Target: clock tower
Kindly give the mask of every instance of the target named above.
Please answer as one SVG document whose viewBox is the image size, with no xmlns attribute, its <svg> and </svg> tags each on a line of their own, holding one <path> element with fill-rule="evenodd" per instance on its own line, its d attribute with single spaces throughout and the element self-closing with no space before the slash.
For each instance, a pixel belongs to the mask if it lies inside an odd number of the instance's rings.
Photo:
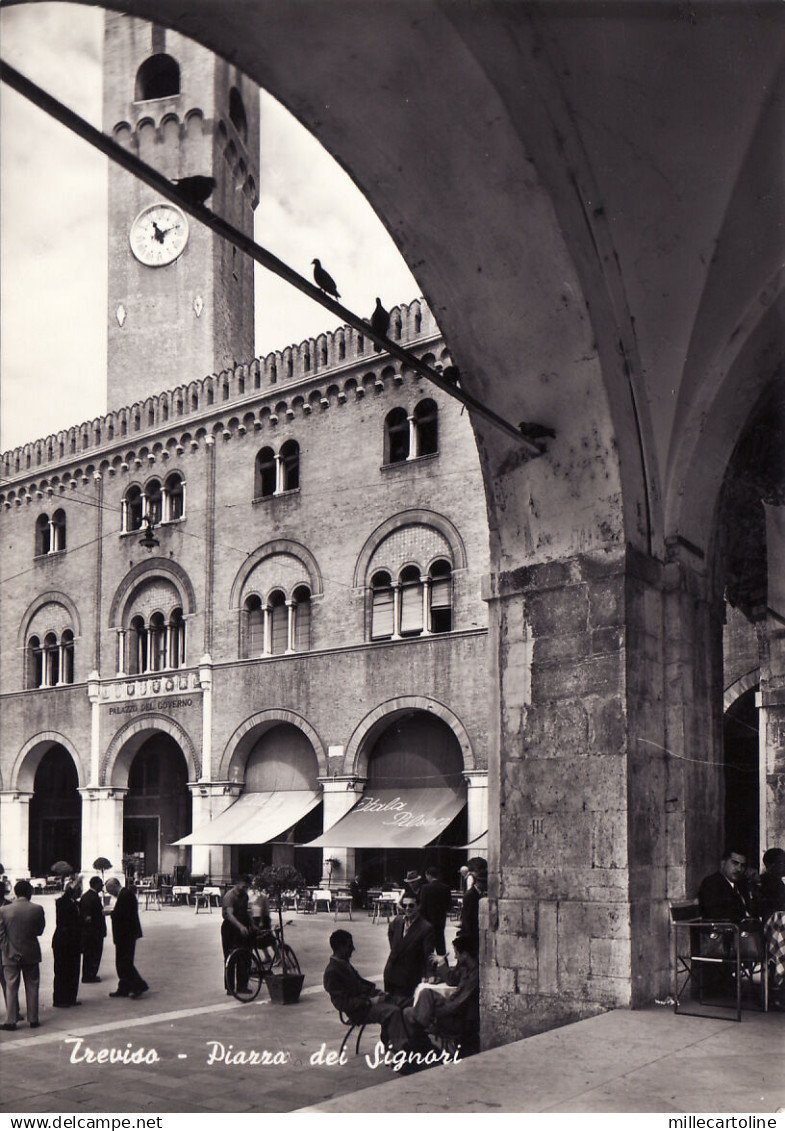
<svg viewBox="0 0 785 1131">
<path fill-rule="evenodd" d="M 109 411 L 251 359 L 254 355 L 254 288 L 253 261 L 158 195 L 144 183 L 110 161 L 108 196 L 109 238 L 107 407 Z M 253 238 L 253 213 L 258 201 L 259 167 L 259 88 L 230 64 L 185 37 L 126 15 L 105 13 L 103 130 L 171 180 L 194 176 L 213 177 L 217 183 L 206 205 L 248 236 Z"/>
</svg>

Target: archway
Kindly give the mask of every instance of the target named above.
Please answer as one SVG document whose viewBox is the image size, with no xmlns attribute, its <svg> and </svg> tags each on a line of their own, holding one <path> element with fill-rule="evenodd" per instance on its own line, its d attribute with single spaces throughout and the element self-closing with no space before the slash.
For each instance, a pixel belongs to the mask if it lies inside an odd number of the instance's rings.
<svg viewBox="0 0 785 1131">
<path fill-rule="evenodd" d="M 188 787 L 188 768 L 183 752 L 171 736 L 156 731 L 143 740 L 131 757 L 128 768 L 128 788 L 123 807 L 123 860 L 127 872 L 144 876 L 156 874 L 174 877 L 185 864 L 185 849 L 174 847 L 174 842 L 187 833 L 191 823 L 191 799 Z"/>
<path fill-rule="evenodd" d="M 54 862 L 65 860 L 78 872 L 81 860 L 82 807 L 78 787 L 78 772 L 72 757 L 65 747 L 56 743 L 43 754 L 35 772 L 29 818 L 29 867 L 32 875 L 48 875 Z"/>
<path fill-rule="evenodd" d="M 367 765 L 366 798 L 378 791 L 445 788 L 459 790 L 463 787 L 464 758 L 458 738 L 445 721 L 426 710 L 410 709 L 390 714 L 370 732 L 359 753 Z M 427 866 L 438 866 L 445 881 L 455 888 L 459 868 L 467 857 L 462 848 L 467 842 L 467 815 L 465 805 L 434 841 L 423 848 L 400 848 L 381 845 L 375 848 L 357 848 L 356 853 L 356 870 L 366 887 L 398 887 L 408 871 L 415 870 L 422 876 Z"/>
</svg>

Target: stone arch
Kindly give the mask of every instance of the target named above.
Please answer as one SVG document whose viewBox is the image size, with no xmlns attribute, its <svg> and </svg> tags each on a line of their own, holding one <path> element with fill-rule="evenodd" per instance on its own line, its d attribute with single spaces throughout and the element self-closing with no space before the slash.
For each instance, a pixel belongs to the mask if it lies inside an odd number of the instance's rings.
<svg viewBox="0 0 785 1131">
<path fill-rule="evenodd" d="M 128 598 L 140 580 L 159 574 L 164 574 L 175 584 L 182 596 L 186 614 L 194 614 L 196 607 L 196 601 L 194 589 L 189 577 L 183 568 L 172 560 L 158 557 L 139 564 L 130 570 L 118 587 L 112 600 L 109 616 L 109 628 L 119 628 L 122 611 Z"/>
<path fill-rule="evenodd" d="M 388 535 L 404 526 L 415 525 L 431 526 L 442 534 L 450 546 L 453 557 L 453 570 L 466 568 L 467 560 L 464 542 L 453 523 L 446 517 L 433 511 L 419 508 L 399 513 L 386 520 L 378 526 L 366 541 L 360 552 L 356 563 L 353 581 L 354 588 L 365 587 L 368 567 L 375 551 Z"/>
<path fill-rule="evenodd" d="M 30 738 L 21 749 L 12 767 L 8 789 L 32 792 L 37 768 L 44 755 L 55 745 L 62 746 L 72 758 L 77 771 L 79 787 L 87 786 L 87 771 L 83 764 L 76 747 L 67 737 L 57 731 L 43 731 Z"/>
<path fill-rule="evenodd" d="M 230 609 L 238 609 L 241 595 L 246 581 L 255 567 L 266 558 L 279 553 L 288 554 L 299 560 L 308 574 L 312 597 L 323 596 L 323 580 L 316 558 L 301 544 L 289 539 L 279 539 L 267 543 L 260 547 L 249 556 L 238 571 L 231 589 L 229 605 Z"/>
<path fill-rule="evenodd" d="M 760 669 L 757 667 L 738 679 L 732 684 L 725 689 L 723 700 L 723 712 L 727 712 L 733 705 L 740 698 L 749 691 L 757 688 L 760 682 Z"/>
<path fill-rule="evenodd" d="M 157 730 L 168 734 L 179 746 L 187 762 L 189 780 L 197 781 L 201 773 L 201 759 L 189 735 L 182 726 L 164 715 L 152 713 L 128 723 L 113 736 L 102 759 L 99 783 L 103 785 L 124 786 L 127 782 L 127 777 L 130 765 L 138 749 L 148 734 Z M 125 780 L 121 782 L 112 780 L 118 772 L 124 772 Z"/>
<path fill-rule="evenodd" d="M 218 780 L 242 780 L 246 760 L 251 747 L 261 733 L 280 723 L 288 723 L 300 730 L 311 744 L 316 757 L 320 777 L 327 774 L 327 754 L 324 744 L 316 731 L 304 718 L 289 710 L 273 708 L 254 714 L 237 727 L 225 746 L 218 769 Z"/>
<path fill-rule="evenodd" d="M 64 606 L 70 615 L 75 637 L 81 637 L 81 620 L 75 602 L 64 592 L 52 590 L 38 595 L 28 607 L 22 619 L 17 637 L 17 647 L 24 647 L 29 626 L 36 613 L 44 606 L 51 603 L 56 603 Z"/>
<path fill-rule="evenodd" d="M 469 735 L 460 719 L 447 707 L 436 700 L 423 696 L 402 696 L 387 701 L 377 707 L 367 715 L 354 730 L 347 746 L 344 757 L 344 773 L 365 777 L 367 773 L 368 750 L 378 735 L 393 719 L 398 712 L 417 710 L 426 712 L 442 720 L 455 736 L 461 748 L 464 772 L 476 769 L 476 758 Z"/>
</svg>

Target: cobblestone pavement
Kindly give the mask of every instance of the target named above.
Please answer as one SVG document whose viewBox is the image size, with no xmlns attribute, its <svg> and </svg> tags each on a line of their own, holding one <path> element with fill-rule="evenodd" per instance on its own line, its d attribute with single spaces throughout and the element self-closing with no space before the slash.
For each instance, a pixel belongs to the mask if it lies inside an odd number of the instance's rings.
<svg viewBox="0 0 785 1131">
<path fill-rule="evenodd" d="M 385 924 L 373 924 L 364 912 L 336 923 L 331 915 L 292 916 L 285 936 L 296 951 L 306 978 L 301 1001 L 293 1006 L 272 1005 L 264 988 L 255 1003 L 244 1005 L 226 996 L 223 988 L 219 911 L 194 913 L 193 908 L 179 907 L 140 911 L 144 937 L 137 945 L 137 966 L 151 990 L 137 1001 L 108 997 L 116 985 L 111 937 L 105 944 L 100 984 L 80 986 L 80 1008 L 64 1010 L 52 1008 L 52 935 L 55 921 L 54 896 L 37 899 L 46 909 L 47 929 L 42 941 L 41 1028 L 32 1032 L 25 1021 L 12 1033 L 0 1032 L 0 1112 L 68 1113 L 257 1111 L 284 1112 L 394 1078 L 391 1067 L 368 1068 L 364 1054 L 372 1052 L 378 1030 L 367 1030 L 358 1057 L 351 1042 L 343 1065 L 311 1064 L 322 1046 L 337 1051 L 346 1032 L 320 983 L 330 952 L 328 936 L 339 925 L 352 931 L 357 949 L 354 962 L 364 975 L 380 981 L 387 948 Z M 86 1050 L 143 1051 L 154 1064 L 88 1063 Z M 242 1064 L 237 1054 L 254 1051 L 283 1054 L 286 1064 Z"/>
</svg>

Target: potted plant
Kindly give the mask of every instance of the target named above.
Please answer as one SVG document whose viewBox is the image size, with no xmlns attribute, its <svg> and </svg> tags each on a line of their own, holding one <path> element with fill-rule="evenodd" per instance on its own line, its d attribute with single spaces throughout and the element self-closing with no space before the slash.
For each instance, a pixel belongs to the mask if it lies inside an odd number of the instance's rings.
<svg viewBox="0 0 785 1131">
<path fill-rule="evenodd" d="M 259 887 L 265 890 L 274 902 L 278 914 L 280 967 L 268 973 L 265 978 L 269 994 L 272 1001 L 284 1004 L 295 1003 L 299 998 L 304 979 L 293 952 L 285 945 L 283 915 L 282 910 L 284 893 L 292 891 L 298 892 L 304 890 L 307 886 L 305 879 L 292 865 L 267 865 L 256 875 L 255 880 Z"/>
</svg>

